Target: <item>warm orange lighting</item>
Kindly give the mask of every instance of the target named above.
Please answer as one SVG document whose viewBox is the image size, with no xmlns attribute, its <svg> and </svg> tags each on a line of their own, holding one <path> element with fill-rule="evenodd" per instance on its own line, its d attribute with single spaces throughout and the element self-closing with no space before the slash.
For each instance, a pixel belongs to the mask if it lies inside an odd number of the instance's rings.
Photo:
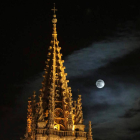
<svg viewBox="0 0 140 140">
<path fill-rule="evenodd" d="M 75 126 L 74 124 L 72 130 L 74 131 L 75 130 Z"/>
<path fill-rule="evenodd" d="M 56 125 L 55 124 L 54 129 L 57 129 L 58 131 L 58 125 Z"/>
<path fill-rule="evenodd" d="M 78 92 L 78 100 L 73 102 L 71 90 L 71 87 L 68 86 L 69 80 L 66 79 L 67 74 L 65 71 L 66 68 L 63 66 L 64 60 L 60 57 L 64 56 L 60 53 L 61 47 L 58 46 L 59 42 L 57 39 L 57 34 L 56 27 L 57 19 L 55 13 L 56 10 L 54 5 L 53 12 L 54 10 L 53 20 L 52 18 L 53 27 L 53 31 L 52 36 L 51 45 L 49 48 L 47 57 L 47 61 L 45 61 L 45 74 L 43 75 L 44 79 L 42 83 L 42 87 L 40 90 L 39 98 L 39 102 L 38 103 L 35 99 L 36 95 L 34 91 L 33 98 L 29 98 L 28 104 L 27 115 L 27 132 L 24 139 L 21 140 L 23 140 L 27 139 L 31 140 L 45 140 L 47 139 L 52 140 L 61 139 L 65 140 L 67 139 L 72 140 L 70 139 L 75 139 L 89 140 L 93 140 L 92 138 L 91 123 L 90 124 L 88 134 L 86 139 L 86 132 L 84 131 L 85 125 L 83 125 L 83 115 L 82 108 L 81 95 L 79 95 L 79 89 Z M 82 131 L 80 132 L 74 132 L 76 131 Z"/>
<path fill-rule="evenodd" d="M 55 131 L 56 130 L 60 130 L 60 124 L 58 124 L 54 126 Z"/>
<path fill-rule="evenodd" d="M 60 130 L 60 124 L 58 124 L 58 130 Z"/>
</svg>

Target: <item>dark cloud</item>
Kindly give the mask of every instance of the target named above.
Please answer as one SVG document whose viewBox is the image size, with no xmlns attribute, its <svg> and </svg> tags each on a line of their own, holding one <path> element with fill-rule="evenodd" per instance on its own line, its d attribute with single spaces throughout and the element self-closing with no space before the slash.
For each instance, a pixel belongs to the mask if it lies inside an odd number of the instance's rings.
<svg viewBox="0 0 140 140">
<path fill-rule="evenodd" d="M 132 134 L 133 133 L 140 132 L 140 126 L 139 126 L 135 128 L 131 128 L 127 129 L 130 130 Z"/>
<path fill-rule="evenodd" d="M 114 140 L 128 140 L 130 139 L 139 140 L 140 134 L 140 123 L 139 119 L 140 117 L 140 113 L 139 109 L 140 107 L 139 103 L 140 99 L 137 99 L 133 105 L 133 108 L 127 110 L 126 112 L 129 112 L 129 115 L 131 115 L 131 117 L 128 117 L 128 115 L 125 117 L 120 117 L 117 119 L 112 120 L 114 121 L 107 121 L 103 123 L 99 123 L 95 125 L 93 125 L 93 130 L 94 138 L 105 139 L 110 139 L 110 138 Z"/>
<path fill-rule="evenodd" d="M 122 118 L 129 118 L 133 117 L 139 113 L 140 112 L 140 108 L 139 110 L 132 109 L 128 109 L 130 110 L 127 110 L 123 116 L 119 116 Z"/>
<path fill-rule="evenodd" d="M 112 87 L 113 85 L 115 89 L 115 84 L 114 86 L 113 82 L 117 80 L 118 84 L 119 82 L 121 83 L 134 84 L 134 83 L 134 81 L 136 85 L 139 81 L 140 83 L 140 77 L 138 74 L 140 70 L 140 65 L 137 61 L 139 58 L 140 49 L 136 49 L 136 50 L 120 58 L 118 58 L 109 62 L 109 63 L 104 66 L 102 66 L 99 68 L 95 69 L 91 69 L 87 71 L 88 75 L 84 74 L 80 76 L 74 77 L 70 77 L 69 79 L 80 87 L 81 82 L 83 84 L 85 84 L 85 87 L 93 87 L 93 83 L 95 83 L 97 79 L 101 78 L 106 80 L 104 81 L 107 82 L 107 86 L 109 84 L 111 84 Z M 78 81 L 80 81 L 80 83 L 79 85 Z M 131 83 L 132 81 L 133 83 Z M 114 78 L 114 81 L 113 80 Z"/>
<path fill-rule="evenodd" d="M 75 77 L 79 76 L 88 75 L 90 70 L 97 70 L 97 69 L 105 66 L 116 59 L 120 58 L 138 48 L 139 48 L 140 44 L 134 37 L 133 40 L 125 39 L 122 38 L 117 40 L 112 40 L 109 42 L 105 42 L 95 43 L 92 45 L 88 47 L 75 52 L 67 57 L 66 58 L 65 65 L 67 69 L 66 70 L 67 74 L 68 72 L 68 77 Z"/>
<path fill-rule="evenodd" d="M 125 113 L 122 117 L 121 115 L 120 118 L 131 118 L 137 115 L 138 114 L 140 114 L 140 98 L 138 98 L 135 102 L 133 108 L 131 108 L 125 111 Z"/>
<path fill-rule="evenodd" d="M 91 105 L 92 104 L 88 105 L 90 104 L 83 105 L 83 109 L 84 117 L 85 121 L 87 119 L 89 119 L 89 115 L 93 116 L 91 117 L 96 117 L 98 113 L 99 113 L 106 110 L 110 109 L 112 107 L 107 103 L 95 103 L 94 105 L 94 103 Z"/>
</svg>

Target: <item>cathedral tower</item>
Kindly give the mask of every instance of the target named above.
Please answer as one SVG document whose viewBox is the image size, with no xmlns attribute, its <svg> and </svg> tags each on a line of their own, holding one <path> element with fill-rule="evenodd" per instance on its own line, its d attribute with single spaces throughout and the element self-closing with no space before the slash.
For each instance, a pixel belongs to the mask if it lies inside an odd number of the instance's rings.
<svg viewBox="0 0 140 140">
<path fill-rule="evenodd" d="M 45 70 L 45 74 L 43 75 L 44 79 L 42 83 L 42 87 L 40 90 L 39 100 L 37 103 L 36 99 L 36 95 L 35 91 L 32 98 L 29 98 L 28 104 L 27 115 L 27 127 L 25 137 L 20 139 L 25 140 L 78 140 L 92 140 L 91 126 L 90 122 L 89 129 L 89 133 L 85 132 L 85 126 L 83 123 L 83 115 L 82 108 L 81 95 L 78 95 L 78 100 L 73 102 L 72 96 L 71 89 L 68 85 L 69 80 L 66 79 L 67 73 L 65 73 L 65 67 L 63 66 L 64 60 L 61 59 L 62 54 L 60 53 L 61 47 L 59 47 L 59 42 L 57 39 L 57 35 L 56 26 L 57 20 L 55 12 L 58 9 L 55 9 L 55 4 L 53 9 L 52 9 L 54 12 L 52 21 L 53 27 L 52 37 L 51 44 L 49 48 L 47 58 Z"/>
</svg>

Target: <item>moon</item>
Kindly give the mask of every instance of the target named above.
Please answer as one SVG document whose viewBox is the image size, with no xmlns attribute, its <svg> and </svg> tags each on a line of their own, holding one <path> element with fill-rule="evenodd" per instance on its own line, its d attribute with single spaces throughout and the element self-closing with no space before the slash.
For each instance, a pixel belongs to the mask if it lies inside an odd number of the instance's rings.
<svg viewBox="0 0 140 140">
<path fill-rule="evenodd" d="M 100 79 L 96 81 L 96 84 L 97 88 L 103 88 L 105 86 L 105 82 L 102 80 Z"/>
</svg>

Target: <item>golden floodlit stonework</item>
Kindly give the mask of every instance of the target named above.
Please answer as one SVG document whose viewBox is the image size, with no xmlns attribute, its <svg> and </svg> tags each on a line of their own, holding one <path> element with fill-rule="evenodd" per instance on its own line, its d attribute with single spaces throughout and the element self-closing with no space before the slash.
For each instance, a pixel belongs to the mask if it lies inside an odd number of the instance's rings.
<svg viewBox="0 0 140 140">
<path fill-rule="evenodd" d="M 45 74 L 43 75 L 44 79 L 42 83 L 42 87 L 40 90 L 39 100 L 37 103 L 36 98 L 36 93 L 34 90 L 33 97 L 29 99 L 28 103 L 27 116 L 27 126 L 26 133 L 23 138 L 20 139 L 23 140 L 93 140 L 92 137 L 91 122 L 89 122 L 89 128 L 88 132 L 85 132 L 85 126 L 83 123 L 83 113 L 82 108 L 81 95 L 78 95 L 78 100 L 73 102 L 72 96 L 71 89 L 68 85 L 69 80 L 66 80 L 67 73 L 65 73 L 64 69 L 66 68 L 63 66 L 64 60 L 61 59 L 62 54 L 60 53 L 61 47 L 58 46 L 59 42 L 57 39 L 57 35 L 56 26 L 57 20 L 55 12 L 58 9 L 55 9 L 55 4 L 53 9 L 54 13 L 52 21 L 53 25 L 53 30 L 51 44 L 48 51 L 47 59 L 46 63 Z"/>
</svg>

